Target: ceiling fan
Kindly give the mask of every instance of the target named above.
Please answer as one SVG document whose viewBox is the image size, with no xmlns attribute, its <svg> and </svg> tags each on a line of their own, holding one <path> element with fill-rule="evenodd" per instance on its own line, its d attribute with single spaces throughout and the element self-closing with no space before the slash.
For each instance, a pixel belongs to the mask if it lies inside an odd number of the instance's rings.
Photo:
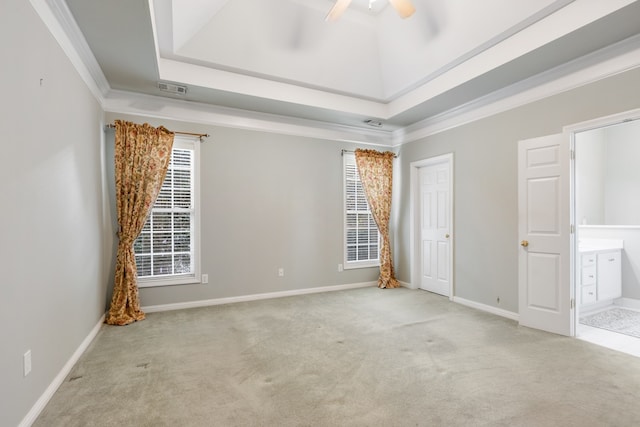
<svg viewBox="0 0 640 427">
<path fill-rule="evenodd" d="M 410 16 L 415 12 L 415 8 L 410 0 L 389 0 L 389 3 L 395 8 L 398 13 L 402 18 L 406 18 Z M 326 17 L 326 21 L 332 21 L 336 20 L 345 12 L 352 0 L 336 0 L 334 5 Z M 370 6 L 372 1 L 375 0 L 370 0 Z"/>
</svg>

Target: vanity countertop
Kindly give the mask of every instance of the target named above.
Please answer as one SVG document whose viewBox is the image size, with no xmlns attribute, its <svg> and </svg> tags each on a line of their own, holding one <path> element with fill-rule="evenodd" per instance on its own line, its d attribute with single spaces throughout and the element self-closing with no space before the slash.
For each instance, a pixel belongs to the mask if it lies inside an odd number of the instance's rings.
<svg viewBox="0 0 640 427">
<path fill-rule="evenodd" d="M 578 245 L 578 252 L 585 252 L 606 251 L 613 250 L 619 250 L 623 249 L 623 240 L 617 239 L 580 239 Z"/>
</svg>

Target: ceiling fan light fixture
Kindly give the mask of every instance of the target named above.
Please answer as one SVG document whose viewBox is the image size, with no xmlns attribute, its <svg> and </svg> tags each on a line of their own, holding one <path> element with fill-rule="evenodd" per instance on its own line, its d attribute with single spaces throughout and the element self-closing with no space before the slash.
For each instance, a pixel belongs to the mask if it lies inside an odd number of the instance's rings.
<svg viewBox="0 0 640 427">
<path fill-rule="evenodd" d="M 326 16 L 325 21 L 334 21 L 338 19 L 346 10 L 350 4 L 352 0 L 337 0 L 332 8 Z"/>
<path fill-rule="evenodd" d="M 390 4 L 395 8 L 398 13 L 403 19 L 409 17 L 415 13 L 415 8 L 410 0 L 389 0 Z"/>
<path fill-rule="evenodd" d="M 389 0 L 389 2 L 402 18 L 408 18 L 415 12 L 415 8 L 411 2 L 411 0 Z M 326 16 L 325 21 L 335 21 L 344 13 L 349 6 L 352 0 L 336 0 L 333 7 Z M 375 0 L 369 0 L 369 9 L 372 10 L 372 7 Z"/>
</svg>

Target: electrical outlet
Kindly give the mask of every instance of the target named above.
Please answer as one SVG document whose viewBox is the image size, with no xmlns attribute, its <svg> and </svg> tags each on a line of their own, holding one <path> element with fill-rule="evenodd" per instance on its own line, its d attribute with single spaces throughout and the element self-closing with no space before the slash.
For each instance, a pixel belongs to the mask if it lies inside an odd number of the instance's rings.
<svg viewBox="0 0 640 427">
<path fill-rule="evenodd" d="M 278 271 L 278 276 L 280 277 L 284 277 L 284 270 L 283 268 L 279 268 Z"/>
<path fill-rule="evenodd" d="M 202 276 L 201 283 L 205 284 L 209 282 L 208 279 L 208 274 L 202 274 Z"/>
<path fill-rule="evenodd" d="M 32 367 L 31 354 L 31 350 L 28 350 L 23 356 L 23 366 L 24 376 L 26 377 L 31 371 Z"/>
<path fill-rule="evenodd" d="M 338 272 L 342 272 L 343 270 L 343 264 L 338 264 Z"/>
</svg>

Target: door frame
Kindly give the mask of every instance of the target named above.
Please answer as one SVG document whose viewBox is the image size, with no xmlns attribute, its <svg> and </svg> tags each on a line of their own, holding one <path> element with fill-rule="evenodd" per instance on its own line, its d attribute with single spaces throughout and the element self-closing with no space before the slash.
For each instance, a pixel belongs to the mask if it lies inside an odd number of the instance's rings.
<svg viewBox="0 0 640 427">
<path fill-rule="evenodd" d="M 576 279 L 578 263 L 577 237 L 578 233 L 577 224 L 579 224 L 576 214 L 576 191 L 575 136 L 578 133 L 623 123 L 629 121 L 640 120 L 640 108 L 569 125 L 563 128 L 563 137 L 569 139 L 569 145 L 571 153 L 570 160 L 570 223 L 574 232 L 570 233 L 570 280 L 569 285 L 571 290 L 571 294 L 575 305 L 571 321 L 571 336 L 576 336 L 578 332 L 579 316 L 579 305 L 577 300 L 578 284 Z"/>
<path fill-rule="evenodd" d="M 449 215 L 450 233 L 451 237 L 449 247 L 449 276 L 450 280 L 449 293 L 448 297 L 452 301 L 455 295 L 454 266 L 454 246 L 455 242 L 454 217 L 454 155 L 453 152 L 416 161 L 410 163 L 410 249 L 411 271 L 411 289 L 419 289 L 421 261 L 420 256 L 420 252 L 416 249 L 420 247 L 420 222 L 420 195 L 419 168 L 447 163 L 449 167 Z"/>
</svg>

